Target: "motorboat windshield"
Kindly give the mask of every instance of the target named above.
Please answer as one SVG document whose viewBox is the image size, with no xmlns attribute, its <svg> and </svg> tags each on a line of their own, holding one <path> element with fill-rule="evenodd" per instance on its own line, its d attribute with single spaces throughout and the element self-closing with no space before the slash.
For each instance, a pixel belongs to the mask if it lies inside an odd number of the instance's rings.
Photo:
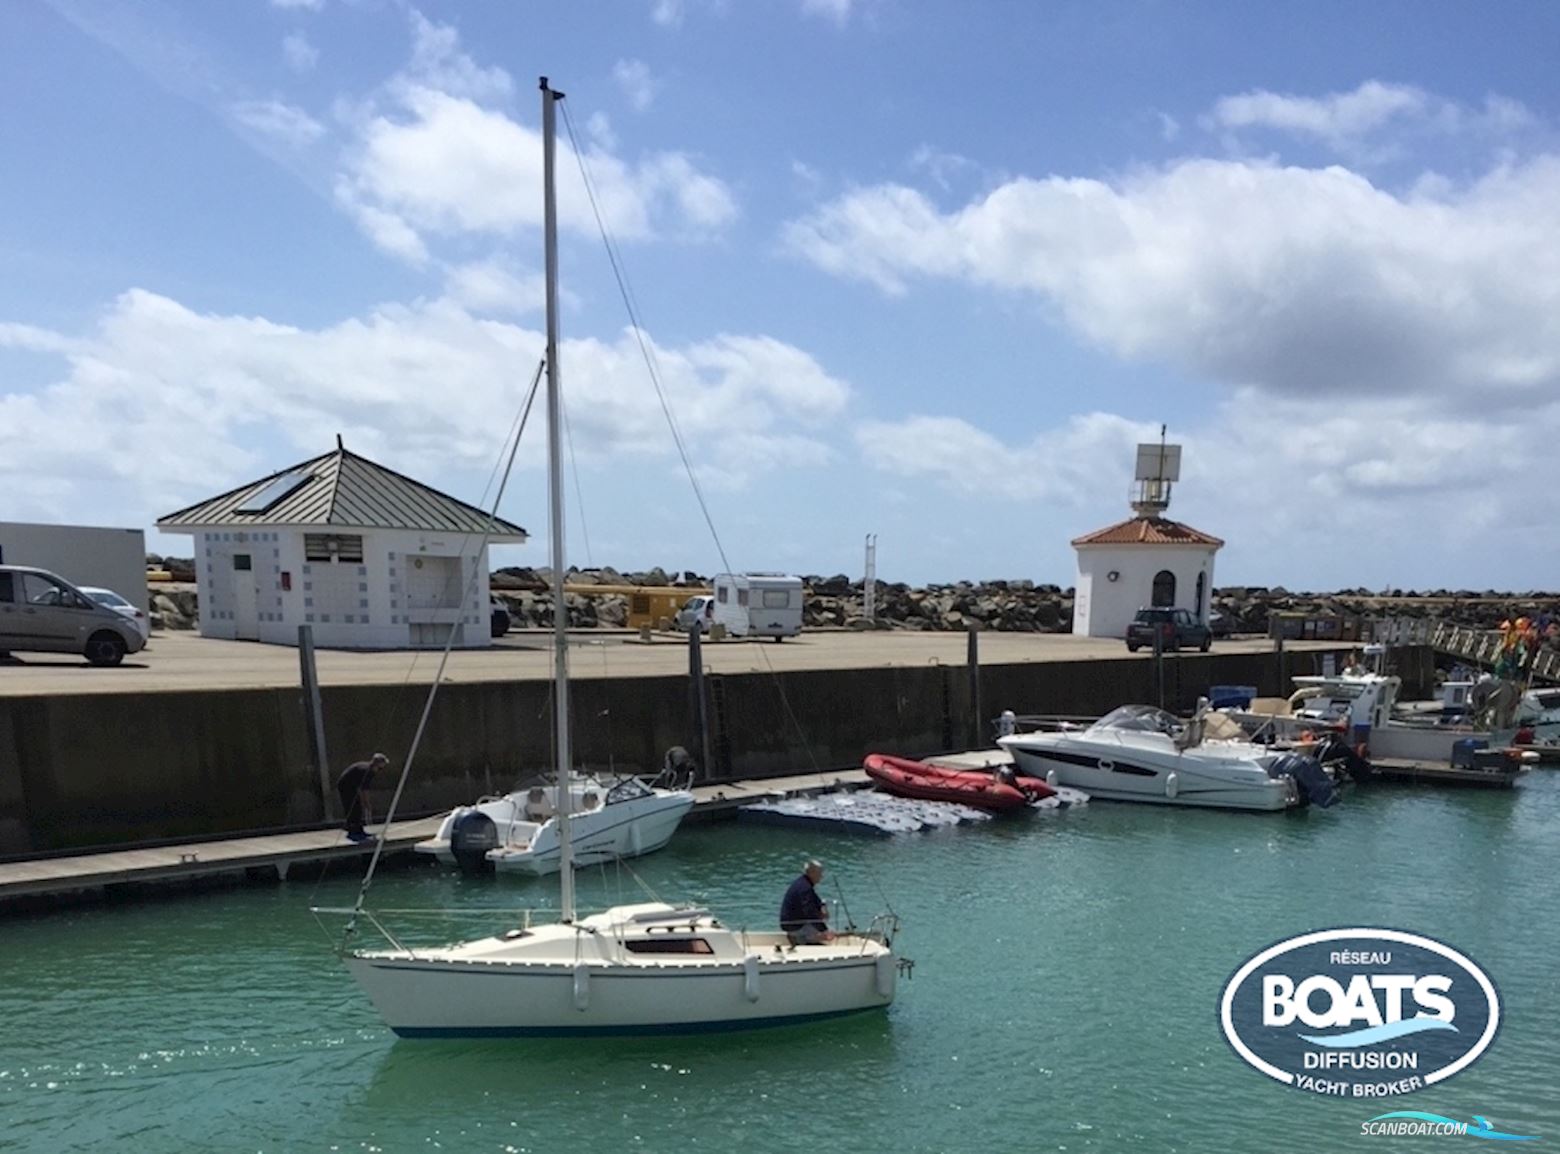
<svg viewBox="0 0 1560 1154">
<path fill-rule="evenodd" d="M 1099 720 L 1092 728 L 1136 732 L 1158 733 L 1174 737 L 1184 728 L 1185 723 L 1174 715 L 1160 708 L 1144 705 L 1126 705 L 1117 708 Z"/>
</svg>

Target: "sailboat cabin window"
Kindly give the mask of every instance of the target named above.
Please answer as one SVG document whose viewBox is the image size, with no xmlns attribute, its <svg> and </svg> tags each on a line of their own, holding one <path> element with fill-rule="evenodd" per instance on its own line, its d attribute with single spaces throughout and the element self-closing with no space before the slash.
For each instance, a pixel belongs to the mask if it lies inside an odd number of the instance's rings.
<svg viewBox="0 0 1560 1154">
<path fill-rule="evenodd" d="M 664 937 L 658 938 L 626 941 L 624 945 L 628 952 L 635 954 L 652 954 L 711 955 L 714 951 L 706 939 L 691 937 Z"/>
<path fill-rule="evenodd" d="M 310 562 L 336 562 L 360 564 L 363 560 L 363 536 L 355 534 L 304 534 L 306 560 Z"/>
</svg>

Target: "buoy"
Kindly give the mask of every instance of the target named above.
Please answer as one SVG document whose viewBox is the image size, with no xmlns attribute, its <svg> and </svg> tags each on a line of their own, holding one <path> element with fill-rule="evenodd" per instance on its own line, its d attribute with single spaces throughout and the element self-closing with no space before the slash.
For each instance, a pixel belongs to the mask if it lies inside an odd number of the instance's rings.
<svg viewBox="0 0 1560 1154">
<path fill-rule="evenodd" d="M 1168 799 L 1175 799 L 1178 792 L 1178 775 L 1173 771 L 1166 775 L 1165 784 L 1165 794 Z"/>
<path fill-rule="evenodd" d="M 756 1002 L 759 998 L 759 982 L 760 978 L 758 958 L 754 955 L 749 955 L 745 958 L 744 967 L 744 994 L 750 1002 Z"/>
<path fill-rule="evenodd" d="M 587 966 L 583 964 L 577 964 L 574 969 L 573 978 L 573 994 L 575 1008 L 580 1011 L 585 1011 L 589 1004 L 589 971 Z"/>
<path fill-rule="evenodd" d="M 1057 786 L 1058 782 L 1058 777 L 1056 769 L 1052 768 L 1047 770 L 1045 777 L 1047 785 L 1054 790 Z"/>
</svg>

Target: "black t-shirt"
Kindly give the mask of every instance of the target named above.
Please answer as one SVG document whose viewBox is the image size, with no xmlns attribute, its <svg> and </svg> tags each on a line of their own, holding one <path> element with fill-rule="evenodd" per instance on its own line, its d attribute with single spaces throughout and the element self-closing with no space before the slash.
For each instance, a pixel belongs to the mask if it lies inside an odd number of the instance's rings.
<svg viewBox="0 0 1560 1154">
<path fill-rule="evenodd" d="M 352 794 L 358 793 L 370 786 L 376 770 L 372 762 L 366 761 L 351 764 L 339 776 L 337 784 L 338 791 L 346 791 Z"/>
</svg>

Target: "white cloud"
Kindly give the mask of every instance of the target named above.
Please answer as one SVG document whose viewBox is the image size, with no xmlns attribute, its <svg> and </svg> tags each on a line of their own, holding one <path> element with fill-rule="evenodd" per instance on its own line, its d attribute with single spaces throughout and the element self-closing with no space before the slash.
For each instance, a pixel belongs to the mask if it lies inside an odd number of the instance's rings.
<svg viewBox="0 0 1560 1154">
<path fill-rule="evenodd" d="M 613 70 L 614 79 L 632 108 L 642 112 L 649 108 L 654 100 L 658 83 L 653 77 L 647 64 L 640 60 L 622 59 L 617 62 Z"/>
<path fill-rule="evenodd" d="M 976 167 L 975 162 L 959 154 L 937 149 L 923 142 L 909 158 L 909 168 L 924 171 L 944 190 L 950 189 L 952 179 L 963 171 Z"/>
<path fill-rule="evenodd" d="M 1125 491 L 1120 462 L 1123 458 L 1130 478 L 1133 445 L 1156 436 L 1158 427 L 1132 422 L 1115 415 L 1095 412 L 1075 416 L 1060 428 L 1042 432 L 1023 443 L 1010 445 L 962 418 L 920 415 L 893 421 L 866 421 L 857 426 L 854 436 L 864 462 L 878 471 L 907 478 L 925 478 L 954 491 L 1018 500 L 1042 500 L 1077 505 L 1091 493 Z"/>
<path fill-rule="evenodd" d="M 319 58 L 319 51 L 302 32 L 294 32 L 285 37 L 282 44 L 284 58 L 289 68 L 298 73 L 307 73 L 315 67 Z"/>
<path fill-rule="evenodd" d="M 499 67 L 483 68 L 460 49 L 458 31 L 452 26 L 435 24 L 413 9 L 411 16 L 413 39 L 412 57 L 407 72 L 410 81 L 417 86 L 435 89 L 447 94 L 481 102 L 502 100 L 512 95 L 514 84 L 508 73 Z"/>
<path fill-rule="evenodd" d="M 34 392 L 0 392 L 0 485 L 17 516 L 93 515 L 137 523 L 327 447 L 341 430 L 351 446 L 434 483 L 449 468 L 488 469 L 545 342 L 539 329 L 483 318 L 450 299 L 384 307 L 321 329 L 305 329 L 255 317 L 199 313 L 167 297 L 137 289 L 115 299 L 93 330 L 76 336 L 10 324 L 0 327 L 0 344 L 60 354 L 64 363 L 56 381 Z M 655 347 L 663 382 L 696 460 L 708 459 L 738 479 L 824 454 L 811 431 L 846 406 L 850 390 L 799 349 L 763 336 L 725 335 L 684 347 Z M 567 340 L 562 351 L 573 441 L 582 465 L 602 464 L 621 476 L 625 455 L 670 464 L 676 457 L 632 332 L 608 340 Z M 157 445 L 178 446 L 177 470 L 147 470 L 142 450 Z M 281 441 L 283 460 L 257 450 L 256 429 Z M 539 464 L 541 438 L 527 435 L 525 463 Z M 481 276 L 466 269 L 464 288 L 480 287 Z"/>
<path fill-rule="evenodd" d="M 301 9 L 317 11 L 323 8 L 324 0 L 270 0 L 271 5 L 276 8 L 286 10 L 296 10 Z"/>
<path fill-rule="evenodd" d="M 545 283 L 541 274 L 518 275 L 499 261 L 490 259 L 456 266 L 448 271 L 445 284 L 446 297 L 474 313 L 489 314 L 523 314 L 539 311 L 545 307 Z"/>
<path fill-rule="evenodd" d="M 278 100 L 240 102 L 231 106 L 230 112 L 239 123 L 263 136 L 293 148 L 303 148 L 319 139 L 325 132 L 325 127 L 300 108 Z"/>
<path fill-rule="evenodd" d="M 853 5 L 853 0 L 802 0 L 802 9 L 804 13 L 823 17 L 843 26 L 849 19 Z"/>
<path fill-rule="evenodd" d="M 943 212 L 918 191 L 890 184 L 852 191 L 786 228 L 789 247 L 828 272 L 869 281 L 890 293 L 904 292 L 915 279 L 939 278 L 1032 294 L 1086 341 L 1126 358 L 1160 361 L 1195 377 L 1287 396 L 1434 395 L 1464 407 L 1526 406 L 1560 389 L 1560 267 L 1549 256 L 1560 249 L 1560 157 L 1539 157 L 1524 165 L 1497 169 L 1469 187 L 1394 194 L 1343 168 L 1307 169 L 1245 162 L 1189 160 L 1110 183 L 1086 179 L 1016 179 L 955 211 Z"/>
<path fill-rule="evenodd" d="M 683 0 L 654 0 L 651 9 L 651 17 L 656 24 L 667 27 L 675 27 L 681 25 L 684 15 L 684 7 Z"/>
<path fill-rule="evenodd" d="M 1267 129 L 1314 139 L 1340 152 L 1356 153 L 1364 140 L 1387 130 L 1454 134 L 1468 132 L 1509 132 L 1532 123 L 1532 114 L 1516 100 L 1490 96 L 1482 109 L 1474 109 L 1432 95 L 1417 87 L 1384 83 L 1372 80 L 1351 91 L 1314 98 L 1258 90 L 1219 99 L 1207 119 L 1210 126 L 1231 130 Z"/>
<path fill-rule="evenodd" d="M 468 99 L 425 88 L 413 88 L 404 93 L 405 118 L 375 115 L 360 127 L 359 143 L 348 161 L 342 186 L 352 201 L 392 214 L 420 233 L 509 235 L 541 223 L 541 134 L 496 110 L 484 108 Z M 702 234 L 717 230 L 736 216 L 735 203 L 723 182 L 698 170 L 683 153 L 660 153 L 632 166 L 598 147 L 586 154 L 602 214 L 620 239 L 642 239 L 665 232 Z M 594 233 L 595 222 L 575 158 L 566 144 L 560 144 L 558 161 L 559 215 L 561 226 Z"/>
<path fill-rule="evenodd" d="M 1531 478 L 1547 468 L 1548 448 L 1560 435 L 1560 402 L 1533 409 L 1519 433 L 1503 417 L 1437 413 L 1415 399 L 1350 400 L 1318 405 L 1303 399 L 1275 399 L 1241 389 L 1204 420 L 1171 429 L 1171 441 L 1184 443 L 1183 473 L 1168 514 L 1228 540 L 1218 562 L 1222 581 L 1315 581 L 1325 588 L 1396 582 L 1486 586 L 1493 581 L 1487 552 L 1492 539 L 1503 542 L 1499 572 L 1542 584 L 1551 565 L 1552 545 L 1511 531 L 1531 517 Z M 1063 541 L 1130 516 L 1127 497 L 1135 444 L 1157 440 L 1158 426 L 1092 412 L 1026 435 L 994 434 L 958 417 L 919 416 L 900 421 L 864 423 L 855 430 L 860 459 L 915 495 L 921 507 L 949 507 L 924 485 L 1001 510 L 1009 528 L 1034 526 L 1034 550 L 1065 565 Z"/>
</svg>

